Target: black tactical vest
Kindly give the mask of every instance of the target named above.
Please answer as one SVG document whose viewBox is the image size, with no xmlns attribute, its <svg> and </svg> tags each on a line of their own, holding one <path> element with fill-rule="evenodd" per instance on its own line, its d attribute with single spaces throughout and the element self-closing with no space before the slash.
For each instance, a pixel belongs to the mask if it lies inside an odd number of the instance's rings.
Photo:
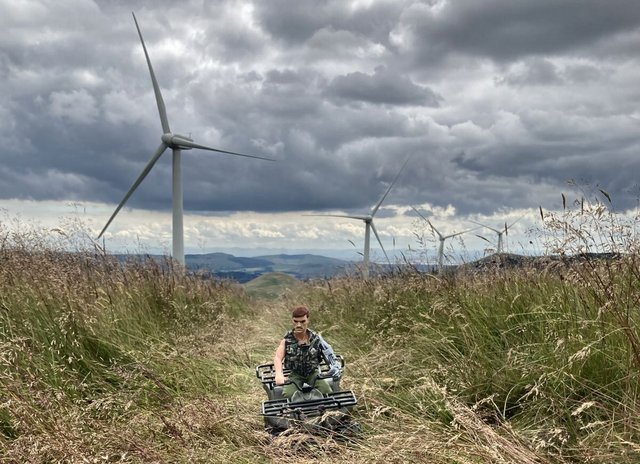
<svg viewBox="0 0 640 464">
<path fill-rule="evenodd" d="M 308 330 L 309 336 L 309 344 L 300 345 L 291 329 L 285 336 L 285 350 L 284 367 L 299 375 L 306 377 L 310 375 L 318 366 L 322 360 L 322 353 L 320 347 L 321 339 L 314 331 Z"/>
</svg>

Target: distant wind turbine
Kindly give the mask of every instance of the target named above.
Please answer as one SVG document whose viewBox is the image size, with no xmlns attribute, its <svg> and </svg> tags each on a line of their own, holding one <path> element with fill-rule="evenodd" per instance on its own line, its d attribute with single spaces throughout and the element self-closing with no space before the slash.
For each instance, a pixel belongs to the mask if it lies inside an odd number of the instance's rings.
<svg viewBox="0 0 640 464">
<path fill-rule="evenodd" d="M 437 234 L 439 239 L 438 256 L 437 260 L 438 266 L 438 270 L 441 270 L 443 268 L 444 254 L 444 246 L 446 239 L 461 235 L 475 229 L 470 229 L 459 232 L 454 233 L 447 235 L 442 235 L 425 216 L 420 213 L 416 208 L 412 206 L 412 207 L 417 214 L 428 223 L 432 230 Z"/>
<path fill-rule="evenodd" d="M 508 225 L 505 221 L 504 228 L 500 229 L 496 229 L 476 221 L 470 221 L 493 231 L 497 234 L 498 239 L 496 249 L 496 253 L 502 253 L 503 249 L 503 235 L 508 235 L 508 229 L 512 227 L 516 223 L 525 216 L 521 216 L 521 217 L 517 219 Z"/>
<path fill-rule="evenodd" d="M 148 66 L 158 109 L 163 132 L 161 138 L 162 142 L 142 172 L 133 184 L 109 219 L 97 238 L 102 236 L 118 213 L 141 183 L 167 148 L 171 148 L 173 153 L 172 190 L 173 214 L 173 244 L 172 255 L 180 264 L 184 265 L 183 199 L 183 193 L 181 163 L 181 151 L 194 148 L 245 157 L 273 161 L 272 159 L 227 151 L 195 143 L 190 137 L 172 133 L 170 129 L 165 106 L 161 93 L 135 14 L 132 13 Z"/>
<path fill-rule="evenodd" d="M 409 156 L 403 164 L 393 180 L 385 192 L 372 209 L 368 215 L 348 215 L 326 214 L 317 214 L 305 215 L 308 216 L 312 216 L 335 217 L 362 220 L 365 224 L 365 235 L 363 259 L 363 265 L 362 274 L 364 279 L 369 278 L 370 246 L 370 232 L 372 230 L 386 258 L 388 263 L 391 263 L 386 252 L 373 222 L 373 218 L 383 202 L 398 179 L 400 175 L 410 158 Z"/>
</svg>

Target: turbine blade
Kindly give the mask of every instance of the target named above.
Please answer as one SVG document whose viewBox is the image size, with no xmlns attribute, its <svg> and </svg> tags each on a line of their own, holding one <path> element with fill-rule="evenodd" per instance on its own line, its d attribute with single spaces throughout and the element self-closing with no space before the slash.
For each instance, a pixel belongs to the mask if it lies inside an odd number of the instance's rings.
<svg viewBox="0 0 640 464">
<path fill-rule="evenodd" d="M 477 222 L 478 221 L 469 220 L 469 221 L 474 223 L 491 230 L 497 233 L 500 233 L 500 230 L 496 229 L 481 223 Z"/>
<path fill-rule="evenodd" d="M 142 45 L 148 66 L 154 91 L 162 126 L 163 133 L 169 133 L 171 132 L 168 121 L 165 106 L 157 80 L 142 36 L 135 14 L 132 12 L 134 20 Z"/>
<path fill-rule="evenodd" d="M 166 143 L 162 143 L 157 150 L 151 159 L 147 164 L 145 168 L 136 180 L 125 196 L 109 219 L 97 238 L 98 239 L 102 236 L 113 220 L 120 210 L 124 205 L 129 198 L 148 174 L 167 147 Z"/>
<path fill-rule="evenodd" d="M 510 228 L 524 217 L 524 215 L 520 217 L 507 226 L 505 222 L 505 229 L 506 229 Z"/>
<path fill-rule="evenodd" d="M 441 233 L 435 228 L 428 218 L 427 218 L 419 212 L 416 208 L 412 206 L 412 207 L 417 214 L 424 220 L 428 223 L 432 230 L 438 235 L 440 239 L 443 239 L 443 237 Z"/>
<path fill-rule="evenodd" d="M 474 230 L 476 229 L 468 229 L 463 231 L 451 234 L 444 237 L 445 239 L 447 238 L 451 238 L 456 236 L 461 235 L 470 231 Z"/>
<path fill-rule="evenodd" d="M 427 222 L 429 222 L 427 218 L 421 213 L 420 212 L 418 209 L 413 206 L 410 207 L 421 217 L 421 218 Z"/>
<path fill-rule="evenodd" d="M 374 224 L 375 223 L 371 222 L 371 228 L 386 258 L 388 263 L 391 264 L 391 263 L 378 234 Z"/>
<path fill-rule="evenodd" d="M 453 236 L 460 235 L 466 233 L 479 229 L 481 227 L 473 227 L 475 228 L 467 229 L 465 230 L 457 233 L 451 236 Z"/>
<path fill-rule="evenodd" d="M 303 216 L 320 217 L 334 217 L 343 218 L 356 219 L 365 221 L 369 218 L 365 216 L 363 216 L 343 215 L 333 214 L 303 214 Z"/>
<path fill-rule="evenodd" d="M 405 161 L 398 172 L 386 191 L 379 201 L 375 206 L 369 215 L 374 216 L 384 200 L 398 179 L 401 173 L 411 157 L 410 155 Z"/>
<path fill-rule="evenodd" d="M 444 238 L 442 234 L 437 230 L 429 220 L 427 220 L 427 221 L 434 232 L 439 236 L 440 240 L 444 240 Z"/>
<path fill-rule="evenodd" d="M 250 155 L 234 152 L 218 149 L 195 143 L 191 141 L 185 139 L 174 137 L 173 141 L 178 140 L 177 144 L 181 147 L 188 148 L 194 148 L 223 153 L 233 155 L 264 160 L 271 161 L 276 161 L 276 160 L 269 158 L 258 156 Z"/>
</svg>

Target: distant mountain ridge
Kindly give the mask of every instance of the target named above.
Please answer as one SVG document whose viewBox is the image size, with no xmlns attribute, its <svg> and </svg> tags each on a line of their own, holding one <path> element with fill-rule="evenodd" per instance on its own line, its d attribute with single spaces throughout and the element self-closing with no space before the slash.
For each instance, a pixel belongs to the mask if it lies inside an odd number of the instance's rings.
<svg viewBox="0 0 640 464">
<path fill-rule="evenodd" d="M 277 273 L 286 274 L 299 280 L 320 279 L 346 275 L 352 275 L 358 273 L 358 263 L 314 254 L 279 254 L 250 257 L 238 257 L 228 253 L 214 252 L 206 254 L 187 254 L 185 258 L 187 270 L 191 272 L 231 279 L 243 284 L 266 274 Z M 563 256 L 552 255 L 528 256 L 506 253 L 497 253 L 471 262 L 455 265 L 445 266 L 441 272 L 479 272 L 498 269 L 531 268 L 548 270 L 581 262 L 597 260 L 602 261 L 618 259 L 622 256 L 617 253 L 587 253 Z M 375 272 L 395 271 L 404 268 L 426 273 L 437 272 L 437 266 L 430 264 L 397 264 L 390 267 L 386 265 L 379 266 Z M 115 254 L 120 261 L 153 259 L 161 262 L 168 257 L 161 255 L 123 254 Z"/>
<path fill-rule="evenodd" d="M 252 257 L 239 257 L 226 253 L 217 252 L 205 254 L 189 254 L 185 255 L 186 266 L 189 271 L 196 272 L 207 272 L 220 277 L 233 279 L 243 283 L 270 272 L 281 272 L 302 280 L 306 279 L 332 277 L 343 274 L 355 266 L 353 262 L 311 254 L 297 254 L 293 255 L 281 254 Z"/>
</svg>

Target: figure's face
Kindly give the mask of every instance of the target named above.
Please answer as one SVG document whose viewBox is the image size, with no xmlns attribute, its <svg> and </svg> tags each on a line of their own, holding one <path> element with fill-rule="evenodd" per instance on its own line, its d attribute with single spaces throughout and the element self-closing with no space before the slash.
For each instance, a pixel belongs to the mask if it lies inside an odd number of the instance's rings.
<svg viewBox="0 0 640 464">
<path fill-rule="evenodd" d="M 293 320 L 293 323 L 294 333 L 298 334 L 302 334 L 306 332 L 309 323 L 309 319 L 308 315 L 304 315 L 306 316 L 298 317 L 293 317 L 292 322 Z"/>
</svg>

